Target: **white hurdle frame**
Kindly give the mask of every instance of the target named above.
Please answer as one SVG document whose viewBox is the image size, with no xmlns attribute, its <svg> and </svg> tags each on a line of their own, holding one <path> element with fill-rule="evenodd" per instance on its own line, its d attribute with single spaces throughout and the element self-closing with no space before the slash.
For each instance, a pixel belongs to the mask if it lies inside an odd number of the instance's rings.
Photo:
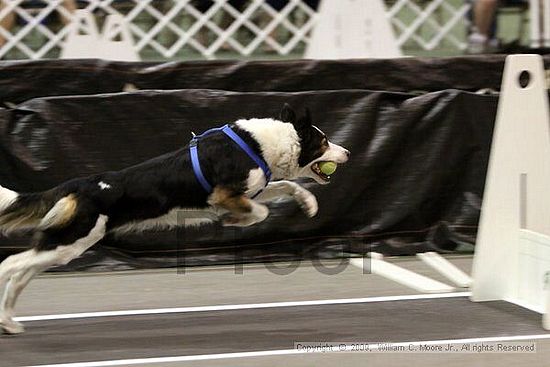
<svg viewBox="0 0 550 367">
<path fill-rule="evenodd" d="M 436 252 L 426 252 L 417 254 L 418 258 L 451 281 L 458 287 L 463 288 L 470 288 L 472 281 L 471 277 Z"/>
<path fill-rule="evenodd" d="M 513 55 L 507 56 L 494 132 L 474 259 L 472 301 L 505 300 L 540 313 L 545 313 L 548 306 L 548 286 L 550 271 L 550 195 L 550 117 L 546 82 L 542 57 L 538 55 Z M 529 85 L 520 86 L 520 75 L 526 72 L 530 75 Z M 546 316 L 544 325 L 547 329 L 550 325 Z"/>
<path fill-rule="evenodd" d="M 350 259 L 350 264 L 361 269 L 366 273 L 381 276 L 387 279 L 422 293 L 439 293 L 454 292 L 460 289 L 467 289 L 471 287 L 473 281 L 471 277 L 449 261 L 439 254 L 435 252 L 430 252 L 418 253 L 416 256 L 426 265 L 436 271 L 441 275 L 451 281 L 455 285 L 452 286 L 401 267 L 393 263 L 387 262 L 382 254 L 374 252 L 369 252 L 367 258 L 354 258 Z"/>
<path fill-rule="evenodd" d="M 369 252 L 369 258 L 354 258 L 350 259 L 350 264 L 362 269 L 367 273 L 380 276 L 422 293 L 448 293 L 456 291 L 456 288 L 447 284 L 419 274 L 389 262 L 385 261 L 382 254 L 374 252 Z M 431 259 L 438 258 L 437 260 L 429 262 L 429 265 L 449 279 L 455 279 L 457 274 L 462 273 L 466 279 L 468 276 L 438 254 L 431 252 Z M 439 265 L 432 266 L 435 261 Z"/>
<path fill-rule="evenodd" d="M 475 302 L 503 300 L 542 314 L 542 326 L 550 331 L 550 114 L 548 102 L 548 90 L 542 56 L 538 55 L 510 55 L 506 60 L 488 168 L 471 278 L 436 253 L 423 253 L 416 256 L 460 287 L 472 287 L 471 300 Z M 385 262 L 380 254 L 371 254 L 370 269 L 366 259 L 351 259 L 352 264 L 419 291 L 428 292 L 450 292 L 452 287 Z M 525 74 L 529 77 L 527 82 L 523 82 Z"/>
</svg>

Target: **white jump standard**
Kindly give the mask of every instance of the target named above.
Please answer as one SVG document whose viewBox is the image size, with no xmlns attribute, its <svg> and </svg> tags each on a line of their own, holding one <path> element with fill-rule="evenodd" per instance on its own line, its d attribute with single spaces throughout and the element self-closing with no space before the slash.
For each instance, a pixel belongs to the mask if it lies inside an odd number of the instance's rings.
<svg viewBox="0 0 550 367">
<path fill-rule="evenodd" d="M 507 57 L 494 132 L 474 259 L 472 301 L 506 300 L 543 314 L 546 305 L 546 284 L 547 274 L 550 270 L 550 178 L 550 122 L 547 89 L 542 58 L 538 55 L 513 55 Z M 522 86 L 520 79 L 521 74 L 529 77 L 527 84 Z M 545 328 L 549 328 L 550 324 L 546 322 Z"/>
<path fill-rule="evenodd" d="M 474 258 L 472 279 L 436 253 L 417 254 L 419 258 L 439 272 L 459 287 L 472 287 L 472 302 L 501 300 L 513 303 L 544 315 L 544 328 L 550 330 L 550 118 L 548 102 L 548 94 L 542 57 L 538 55 L 513 55 L 507 57 L 504 73 L 491 150 Z M 416 290 L 424 292 L 452 292 L 454 288 L 386 262 L 380 254 L 372 254 L 370 260 L 352 259 L 352 264 Z"/>
</svg>

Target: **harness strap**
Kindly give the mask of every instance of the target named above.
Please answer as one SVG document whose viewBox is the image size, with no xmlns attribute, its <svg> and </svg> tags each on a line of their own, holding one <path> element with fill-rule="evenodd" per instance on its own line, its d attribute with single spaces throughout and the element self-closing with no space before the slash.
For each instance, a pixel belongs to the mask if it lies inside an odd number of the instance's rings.
<svg viewBox="0 0 550 367">
<path fill-rule="evenodd" d="M 265 186 L 267 186 L 271 178 L 271 172 L 265 161 L 257 154 L 251 148 L 240 136 L 233 131 L 229 125 L 224 125 L 223 127 L 210 129 L 198 136 L 194 136 L 190 142 L 190 156 L 193 170 L 198 181 L 207 193 L 212 193 L 212 186 L 204 176 L 200 166 L 200 160 L 199 160 L 197 147 L 199 139 L 215 132 L 221 131 L 238 145 L 262 170 L 265 176 L 266 180 Z M 263 188 L 252 197 L 254 198 L 260 194 L 263 190 Z"/>
<path fill-rule="evenodd" d="M 197 179 L 206 192 L 212 192 L 212 187 L 206 179 L 201 169 L 198 155 L 197 146 L 197 141 L 193 139 L 190 145 L 190 154 L 192 165 L 193 170 Z"/>
<path fill-rule="evenodd" d="M 265 161 L 253 151 L 247 143 L 238 135 L 233 131 L 229 125 L 225 125 L 222 129 L 223 132 L 236 143 L 237 143 L 242 150 L 261 168 L 264 173 L 266 180 L 266 185 L 270 181 L 271 177 L 271 172 Z"/>
</svg>

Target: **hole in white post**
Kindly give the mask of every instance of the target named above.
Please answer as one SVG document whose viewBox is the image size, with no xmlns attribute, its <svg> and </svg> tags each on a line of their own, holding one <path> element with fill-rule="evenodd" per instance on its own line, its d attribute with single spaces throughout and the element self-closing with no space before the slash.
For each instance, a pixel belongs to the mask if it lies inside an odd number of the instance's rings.
<svg viewBox="0 0 550 367">
<path fill-rule="evenodd" d="M 518 82 L 521 88 L 527 88 L 531 81 L 531 76 L 529 72 L 530 71 L 524 70 L 519 74 L 518 81 Z"/>
</svg>

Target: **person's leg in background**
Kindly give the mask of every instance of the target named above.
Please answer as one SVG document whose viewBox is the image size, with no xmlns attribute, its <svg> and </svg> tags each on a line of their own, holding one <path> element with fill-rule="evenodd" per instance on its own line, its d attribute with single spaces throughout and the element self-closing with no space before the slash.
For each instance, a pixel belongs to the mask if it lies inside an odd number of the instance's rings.
<svg viewBox="0 0 550 367">
<path fill-rule="evenodd" d="M 77 5 L 75 0 L 63 0 L 62 7 L 66 9 L 69 13 L 73 14 L 77 9 Z M 64 13 L 60 13 L 60 17 L 62 22 L 66 25 L 70 23 L 72 21 L 71 17 L 66 16 Z"/>
<path fill-rule="evenodd" d="M 7 7 L 8 3 L 8 0 L 0 0 L 0 26 L 4 31 L 8 31 L 9 32 L 15 23 L 15 13 L 12 11 L 10 11 L 6 14 L 2 16 L 3 11 Z M 7 41 L 8 40 L 4 38 L 0 32 L 0 47 L 2 47 Z"/>
<path fill-rule="evenodd" d="M 469 42 L 468 49 L 469 53 L 482 53 L 486 51 L 490 38 L 495 18 L 499 0 L 475 0 L 473 4 L 473 30 L 469 37 Z"/>
<path fill-rule="evenodd" d="M 3 30 L 8 32 L 12 29 L 15 24 L 16 20 L 16 15 L 14 11 L 10 11 L 6 14 L 2 16 L 1 14 L 3 9 L 4 9 L 8 6 L 9 0 L 0 0 L 0 26 Z M 66 9 L 68 13 L 73 13 L 77 10 L 77 5 L 75 0 L 63 0 L 62 4 L 61 6 Z M 64 25 L 71 23 L 71 18 L 64 12 L 60 12 L 60 18 Z M 0 34 L 0 48 L 5 44 L 7 40 Z"/>
<path fill-rule="evenodd" d="M 476 28 L 478 32 L 488 38 L 491 26 L 495 16 L 498 5 L 498 0 L 477 0 L 474 4 L 474 23 Z"/>
</svg>

